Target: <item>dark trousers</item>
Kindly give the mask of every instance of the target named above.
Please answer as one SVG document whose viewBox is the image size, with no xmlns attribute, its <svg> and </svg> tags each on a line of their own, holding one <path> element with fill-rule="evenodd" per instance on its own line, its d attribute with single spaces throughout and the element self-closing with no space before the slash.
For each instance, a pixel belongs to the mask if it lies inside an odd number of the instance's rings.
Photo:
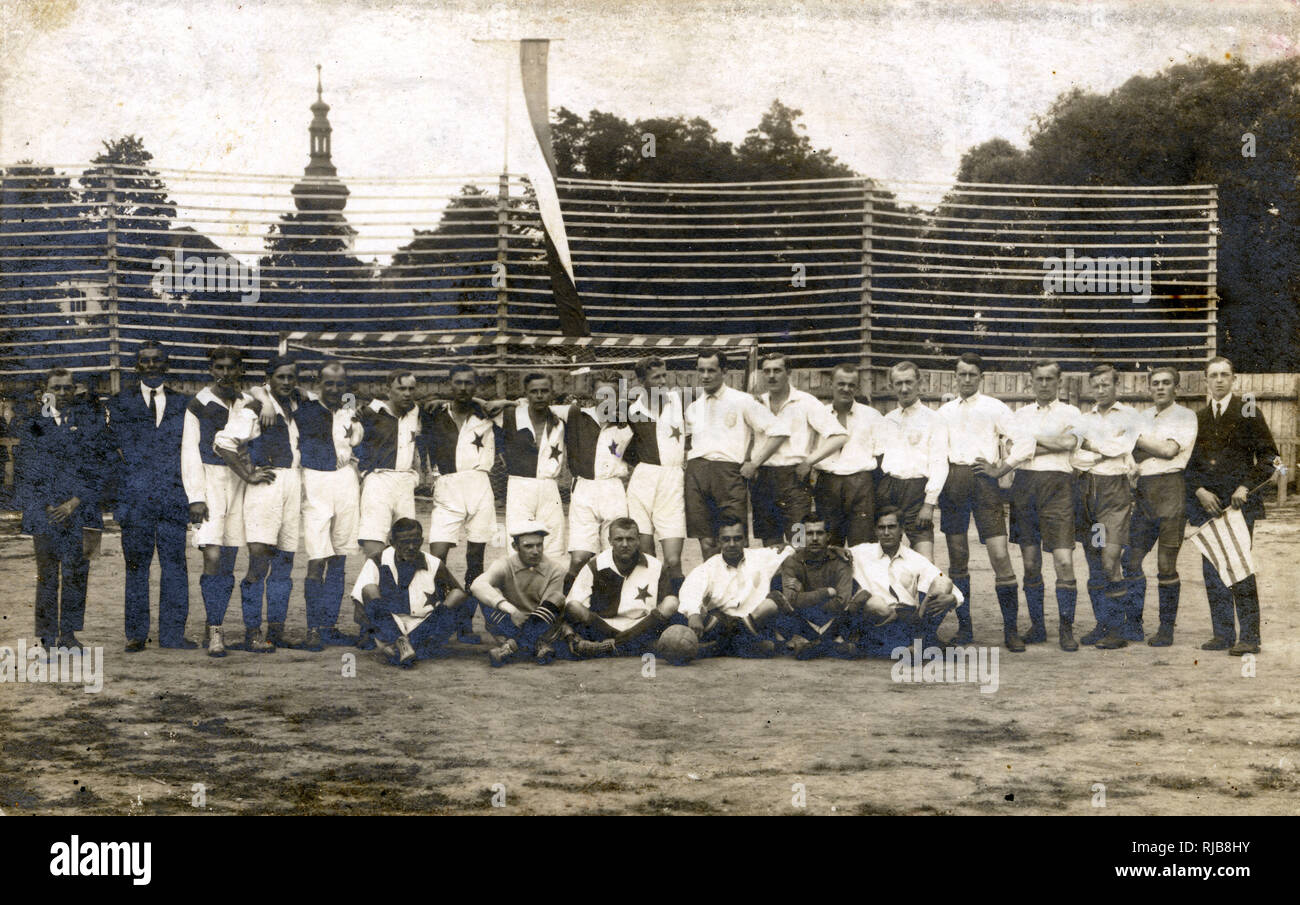
<svg viewBox="0 0 1300 905">
<path fill-rule="evenodd" d="M 1214 636 L 1232 642 L 1239 640 L 1245 643 L 1256 645 L 1260 644 L 1260 612 L 1256 580 L 1253 575 L 1229 588 L 1225 585 L 1211 561 L 1203 557 L 1202 561 L 1204 578 Z M 1242 511 L 1253 540 L 1253 527 L 1256 515 L 1248 509 Z"/>
<path fill-rule="evenodd" d="M 432 613 L 409 634 L 408 638 L 420 659 L 430 657 L 437 648 L 446 643 L 456 628 L 457 612 L 438 605 Z M 397 624 L 392 617 L 393 613 L 410 613 L 405 600 L 378 598 L 365 604 L 365 613 L 373 628 L 376 636 L 382 643 L 391 644 L 396 642 L 400 634 Z"/>
<path fill-rule="evenodd" d="M 149 633 L 150 612 L 149 579 L 152 561 L 156 550 L 160 567 L 160 586 L 158 616 L 158 639 L 161 644 L 176 644 L 183 640 L 189 605 L 186 553 L 186 521 L 162 516 L 156 513 L 133 514 L 123 520 L 121 540 L 125 567 L 125 634 L 128 641 L 145 641 Z"/>
<path fill-rule="evenodd" d="M 874 513 L 875 495 L 875 471 L 867 471 L 848 475 L 838 475 L 819 471 L 813 493 L 819 515 L 824 518 L 826 529 L 834 546 L 850 546 L 875 541 Z"/>
<path fill-rule="evenodd" d="M 89 564 L 83 553 L 82 529 L 78 523 L 77 527 L 33 534 L 34 549 L 37 567 L 37 584 L 35 604 L 35 634 L 46 645 L 83 628 Z"/>
</svg>

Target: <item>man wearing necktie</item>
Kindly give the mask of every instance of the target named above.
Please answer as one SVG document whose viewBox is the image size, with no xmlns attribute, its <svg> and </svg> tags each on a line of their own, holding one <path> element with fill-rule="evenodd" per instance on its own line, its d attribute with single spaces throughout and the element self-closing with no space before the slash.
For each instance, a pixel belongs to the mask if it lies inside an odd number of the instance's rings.
<svg viewBox="0 0 1300 905">
<path fill-rule="evenodd" d="M 42 647 L 81 648 L 75 632 L 83 628 L 89 565 L 87 549 L 95 544 L 87 534 L 103 528 L 98 506 L 103 477 L 104 445 L 104 422 L 88 407 L 75 405 L 73 376 L 66 368 L 55 367 L 46 376 L 41 409 L 21 425 L 17 454 L 16 508 L 23 510 L 22 529 L 32 536 L 37 566 L 37 587 L 35 605 L 35 632 Z"/>
<path fill-rule="evenodd" d="M 1263 503 L 1249 491 L 1268 479 L 1274 472 L 1273 462 L 1278 453 L 1269 428 L 1258 408 L 1232 394 L 1234 371 L 1230 360 L 1217 356 L 1208 362 L 1205 375 L 1211 402 L 1198 413 L 1198 435 L 1186 469 L 1187 515 L 1190 525 L 1199 526 L 1223 513 L 1229 507 L 1240 509 L 1252 536 L 1255 519 L 1265 517 Z M 1228 588 L 1207 558 L 1202 564 L 1214 636 L 1201 647 L 1205 650 L 1226 650 L 1235 657 L 1260 651 L 1260 615 L 1256 580 L 1253 575 Z"/>
<path fill-rule="evenodd" d="M 150 619 L 149 576 L 155 549 L 159 558 L 160 574 L 158 641 L 162 648 L 193 649 L 198 645 L 184 638 L 189 603 L 185 543 L 189 512 L 181 471 L 181 440 L 188 397 L 163 386 L 169 358 L 159 343 L 150 339 L 139 346 L 136 357 L 137 386 L 124 388 L 108 405 L 109 461 L 120 476 L 115 516 L 122 530 L 121 540 L 125 567 L 125 616 L 126 652 L 144 651 Z"/>
</svg>

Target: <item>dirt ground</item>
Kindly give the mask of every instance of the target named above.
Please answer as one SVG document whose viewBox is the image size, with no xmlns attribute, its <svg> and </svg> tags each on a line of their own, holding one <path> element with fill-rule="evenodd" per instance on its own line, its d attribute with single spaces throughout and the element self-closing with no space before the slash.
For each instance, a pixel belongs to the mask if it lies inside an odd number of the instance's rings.
<svg viewBox="0 0 1300 905">
<path fill-rule="evenodd" d="M 974 684 L 895 684 L 889 661 L 710 660 L 676 668 L 660 662 L 648 677 L 639 658 L 490 669 L 483 648 L 457 645 L 449 657 L 401 672 L 357 651 L 354 677 L 344 677 L 344 648 L 256 655 L 237 651 L 215 662 L 198 651 L 122 652 L 122 562 L 117 535 L 109 533 L 92 568 L 85 644 L 104 646 L 103 691 L 87 695 L 79 685 L 0 684 L 0 809 L 9 814 L 233 814 L 364 813 L 515 814 L 1300 814 L 1300 615 L 1298 611 L 1300 512 L 1273 508 L 1255 533 L 1264 617 L 1264 647 L 1253 677 L 1243 677 L 1243 660 L 1198 649 L 1210 633 L 1199 559 L 1189 544 L 1182 552 L 1183 598 L 1175 647 L 1063 653 L 1052 643 L 1000 656 L 999 688 L 986 695 Z M 0 538 L 0 646 L 31 638 L 34 577 L 30 540 L 11 535 Z M 972 537 L 976 643 L 998 645 L 1001 635 L 988 562 Z M 200 637 L 203 621 L 197 551 L 191 551 L 190 638 Z M 304 632 L 300 554 L 290 618 L 291 635 Z M 1079 633 L 1093 626 L 1086 598 L 1079 606 Z M 229 610 L 227 632 L 238 631 L 238 596 Z M 698 562 L 698 546 L 689 542 L 688 567 Z M 1154 623 L 1154 590 L 1150 591 L 1147 625 Z M 452 554 L 453 571 L 461 575 L 463 557 Z M 360 559 L 349 561 L 349 586 Z"/>
</svg>

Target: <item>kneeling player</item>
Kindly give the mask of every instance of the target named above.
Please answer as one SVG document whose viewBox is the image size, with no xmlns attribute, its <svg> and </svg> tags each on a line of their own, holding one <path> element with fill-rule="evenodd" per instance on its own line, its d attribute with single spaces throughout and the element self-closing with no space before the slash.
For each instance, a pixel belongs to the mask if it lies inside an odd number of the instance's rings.
<svg viewBox="0 0 1300 905">
<path fill-rule="evenodd" d="M 782 563 L 793 551 L 792 547 L 748 549 L 744 524 L 734 516 L 724 515 L 720 520 L 713 543 L 722 550 L 691 571 L 681 586 L 679 612 L 701 641 L 700 655 L 771 656 L 775 651 L 772 621 L 780 610 L 771 583 Z"/>
<path fill-rule="evenodd" d="M 500 666 L 523 656 L 531 656 L 544 663 L 553 658 L 555 651 L 548 637 L 563 621 L 559 618 L 565 607 L 564 583 L 566 575 L 564 567 L 544 555 L 547 530 L 539 521 L 526 521 L 516 526 L 512 539 L 513 554 L 500 558 L 474 580 L 469 592 L 482 608 L 487 629 L 501 644 L 488 653 L 492 666 Z"/>
<path fill-rule="evenodd" d="M 947 613 L 965 599 L 937 566 L 914 550 L 900 546 L 903 532 L 897 508 L 887 507 L 876 513 L 877 542 L 858 545 L 849 550 L 853 560 L 855 583 L 870 595 L 863 608 L 860 626 L 862 651 L 870 656 L 888 656 L 893 649 L 910 645 L 914 638 L 920 638 L 924 646 L 940 647 L 937 631 Z"/>
<path fill-rule="evenodd" d="M 440 559 L 422 551 L 423 531 L 419 521 L 400 517 L 394 524 L 391 533 L 391 545 L 367 560 L 358 577 L 351 596 L 363 607 L 369 629 L 374 633 L 377 649 L 393 664 L 409 668 L 417 660 L 435 656 L 439 647 L 446 643 L 456 628 L 459 608 L 463 607 L 469 598 Z"/>
<path fill-rule="evenodd" d="M 580 657 L 605 656 L 616 654 L 639 654 L 650 647 L 664 629 L 673 621 L 678 609 L 678 600 L 671 590 L 670 577 L 660 560 L 641 552 L 638 524 L 628 516 L 614 520 L 610 527 L 610 549 L 587 561 L 574 580 L 565 605 L 565 617 L 575 634 L 569 643 L 574 655 Z"/>
</svg>

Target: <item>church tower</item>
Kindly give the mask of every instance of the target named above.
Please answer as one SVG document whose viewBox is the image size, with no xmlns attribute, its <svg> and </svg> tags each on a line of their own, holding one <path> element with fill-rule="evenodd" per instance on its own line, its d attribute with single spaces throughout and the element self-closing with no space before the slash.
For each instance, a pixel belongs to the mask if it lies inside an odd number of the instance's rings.
<svg viewBox="0 0 1300 905">
<path fill-rule="evenodd" d="M 309 127 L 310 143 L 310 160 L 304 171 L 303 180 L 296 184 L 291 191 L 298 211 L 306 212 L 339 214 L 345 207 L 349 191 L 338 179 L 331 157 L 331 127 L 328 120 L 329 105 L 324 102 L 322 96 L 321 67 L 318 63 L 318 94 L 316 102 L 311 105 L 313 117 Z"/>
</svg>

